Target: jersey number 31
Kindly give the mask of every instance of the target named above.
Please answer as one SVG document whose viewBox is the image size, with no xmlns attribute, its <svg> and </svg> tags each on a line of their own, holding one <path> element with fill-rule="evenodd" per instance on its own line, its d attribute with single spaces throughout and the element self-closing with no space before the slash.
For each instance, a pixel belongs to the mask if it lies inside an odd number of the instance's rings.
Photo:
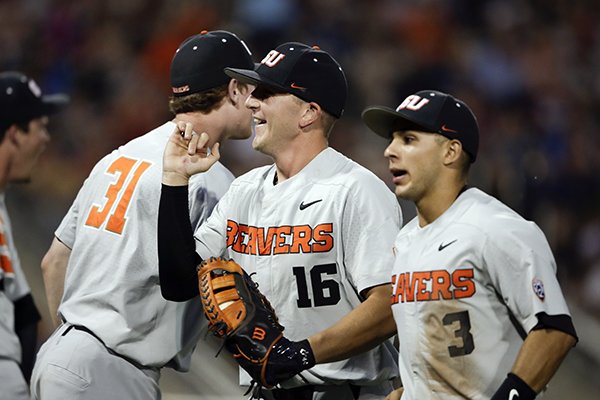
<svg viewBox="0 0 600 400">
<path fill-rule="evenodd" d="M 135 188 L 141 176 L 152 164 L 146 161 L 141 161 L 134 170 L 137 160 L 122 156 L 112 162 L 106 171 L 107 174 L 114 175 L 119 175 L 117 181 L 109 186 L 104 196 L 106 200 L 103 206 L 97 205 L 92 206 L 88 215 L 85 225 L 100 229 L 108 217 L 108 220 L 104 229 L 117 234 L 122 234 L 126 220 L 126 212 L 129 205 Z M 118 197 L 119 199 L 117 205 L 109 216 L 109 214 Z M 128 179 L 129 183 L 124 187 L 124 185 Z"/>
</svg>

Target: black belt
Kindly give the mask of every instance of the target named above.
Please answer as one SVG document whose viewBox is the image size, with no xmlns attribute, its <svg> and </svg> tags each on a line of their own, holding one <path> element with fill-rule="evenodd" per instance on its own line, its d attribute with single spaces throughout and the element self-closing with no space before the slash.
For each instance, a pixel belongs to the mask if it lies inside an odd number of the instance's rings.
<svg viewBox="0 0 600 400">
<path fill-rule="evenodd" d="M 279 389 L 279 388 L 271 390 L 273 397 L 277 400 L 312 400 L 313 395 L 317 388 L 317 386 L 313 385 L 307 385 L 289 389 Z M 349 387 L 355 400 L 359 398 L 361 388 L 358 385 L 348 384 Z"/>
<path fill-rule="evenodd" d="M 93 332 L 89 329 L 84 326 L 76 325 L 69 325 L 62 334 L 62 336 L 64 336 L 72 329 L 85 332 L 96 338 L 105 348 L 106 346 L 102 340 Z"/>
<path fill-rule="evenodd" d="M 154 367 L 148 367 L 141 364 L 131 359 L 116 352 L 107 346 L 105 344 L 101 338 L 99 337 L 92 331 L 88 328 L 84 326 L 78 325 L 74 325 L 70 324 L 64 331 L 61 336 L 65 336 L 72 329 L 84 332 L 92 336 L 106 348 L 109 353 L 116 356 L 121 358 L 130 363 L 139 369 L 152 370 L 158 370 Z"/>
</svg>

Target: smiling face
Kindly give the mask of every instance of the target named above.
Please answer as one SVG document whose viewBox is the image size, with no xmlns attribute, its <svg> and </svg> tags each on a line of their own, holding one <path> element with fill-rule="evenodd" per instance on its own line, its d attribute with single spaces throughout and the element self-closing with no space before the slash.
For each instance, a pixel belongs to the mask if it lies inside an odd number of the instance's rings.
<svg viewBox="0 0 600 400">
<path fill-rule="evenodd" d="M 246 106 L 252 110 L 255 126 L 255 136 L 252 145 L 254 149 L 273 157 L 287 146 L 294 138 L 297 134 L 298 128 L 298 122 L 302 114 L 303 108 L 303 102 L 299 99 L 292 95 L 287 93 L 278 93 L 263 85 L 258 85 L 246 101 Z"/>
<path fill-rule="evenodd" d="M 392 181 L 395 186 L 395 194 L 400 198 L 418 203 L 429 193 L 436 188 L 443 168 L 445 148 L 444 142 L 448 140 L 437 134 L 414 131 L 396 131 L 393 135 L 390 143 L 384 152 L 384 156 L 389 160 L 389 169 L 393 176 Z"/>
</svg>

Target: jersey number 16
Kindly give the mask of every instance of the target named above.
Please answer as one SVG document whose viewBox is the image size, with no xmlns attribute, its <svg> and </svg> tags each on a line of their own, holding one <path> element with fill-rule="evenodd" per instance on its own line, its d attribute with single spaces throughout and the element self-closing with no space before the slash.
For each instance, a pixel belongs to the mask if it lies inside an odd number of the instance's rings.
<svg viewBox="0 0 600 400">
<path fill-rule="evenodd" d="M 292 270 L 296 280 L 298 292 L 298 297 L 297 302 L 298 308 L 305 308 L 334 305 L 340 301 L 340 290 L 338 282 L 333 279 L 323 279 L 323 275 L 337 275 L 337 269 L 335 263 L 316 265 L 311 268 L 309 273 L 310 277 L 310 284 L 312 289 L 313 299 L 310 298 L 308 284 L 306 276 L 306 268 L 302 266 L 293 267 Z"/>
</svg>

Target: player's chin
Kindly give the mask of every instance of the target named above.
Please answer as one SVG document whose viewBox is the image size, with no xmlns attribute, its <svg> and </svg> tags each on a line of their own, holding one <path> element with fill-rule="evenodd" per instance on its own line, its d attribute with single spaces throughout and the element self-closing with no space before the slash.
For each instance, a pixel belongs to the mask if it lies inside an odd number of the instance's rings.
<svg viewBox="0 0 600 400">
<path fill-rule="evenodd" d="M 412 200 L 413 198 L 410 186 L 409 184 L 396 184 L 394 191 L 397 197 L 401 199 L 408 200 Z"/>
</svg>

